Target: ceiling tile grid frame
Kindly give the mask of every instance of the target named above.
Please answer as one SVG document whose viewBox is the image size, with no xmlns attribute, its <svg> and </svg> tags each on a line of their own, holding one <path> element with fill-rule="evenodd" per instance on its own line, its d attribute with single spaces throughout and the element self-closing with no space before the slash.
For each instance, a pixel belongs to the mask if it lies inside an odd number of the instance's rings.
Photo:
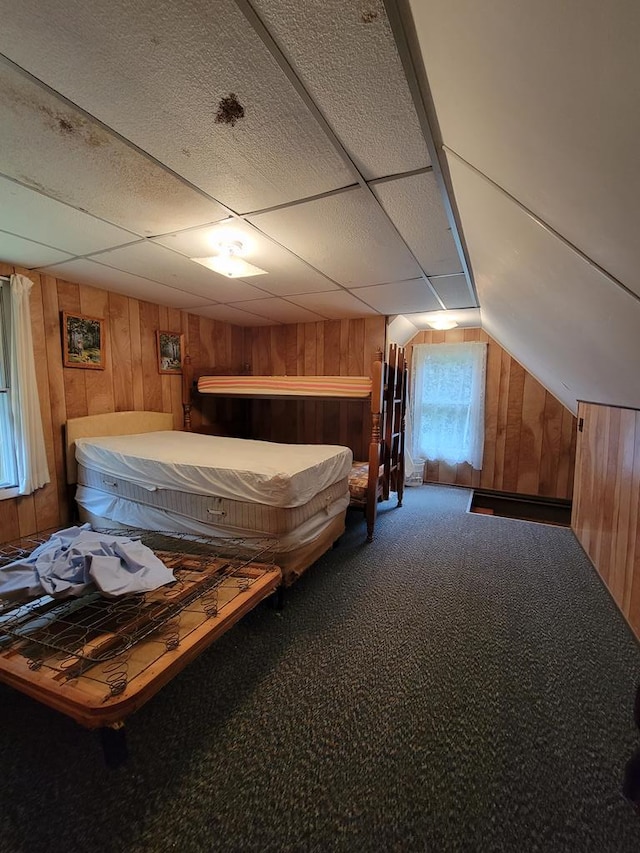
<svg viewBox="0 0 640 853">
<path fill-rule="evenodd" d="M 375 183 L 371 187 L 376 197 L 421 266 L 427 276 L 462 272 L 462 267 L 445 213 L 436 180 L 432 171 Z"/>
<path fill-rule="evenodd" d="M 370 192 L 361 187 L 290 207 L 248 217 L 249 222 L 338 283 L 348 288 L 416 277 L 421 274 L 420 267 Z"/>
<path fill-rule="evenodd" d="M 637 167 L 637 140 L 640 135 L 640 53 L 637 48 L 640 25 L 640 6 L 631 0 L 613 0 L 606 4 L 593 0 L 542 0 L 534 5 L 498 0 L 482 5 L 470 0 L 433 0 L 428 4 L 409 0 L 444 143 L 627 287 L 640 294 L 637 273 L 640 257 L 637 235 L 640 228 L 640 171 Z"/>
<path fill-rule="evenodd" d="M 373 308 L 355 295 L 354 291 L 339 290 L 329 292 L 300 294 L 290 296 L 288 300 L 318 314 L 327 319 L 345 319 L 376 315 L 380 313 L 377 309 Z"/>
<path fill-rule="evenodd" d="M 27 0 L 5 12 L 0 48 L 8 57 L 199 188 L 236 212 L 252 211 L 329 191 L 353 182 L 353 174 L 336 151 L 293 86 L 232 0 L 187 0 L 179 4 L 166 0 L 142 0 L 134 4 L 121 0 L 95 7 L 78 0 L 59 2 L 42 17 L 38 0 Z M 234 126 L 215 122 L 219 101 L 233 93 L 245 110 Z"/>
<path fill-rule="evenodd" d="M 476 304 L 475 296 L 470 293 L 468 282 L 464 274 L 447 275 L 432 277 L 430 280 L 432 286 L 444 304 L 446 309 L 463 309 L 474 308 Z"/>
<path fill-rule="evenodd" d="M 251 4 L 361 174 L 366 180 L 421 168 L 431 164 L 382 0 L 346 0 L 308 0 L 303 4 L 295 0 L 252 0 Z"/>
<path fill-rule="evenodd" d="M 257 264 L 268 272 L 268 276 L 257 282 L 261 289 L 276 296 L 287 296 L 298 293 L 329 291 L 339 291 L 339 286 L 289 251 L 261 233 L 255 227 L 238 219 L 191 230 L 155 237 L 153 242 L 159 243 L 190 258 L 197 257 L 207 257 L 215 253 L 220 241 L 241 241 L 247 260 Z"/>
<path fill-rule="evenodd" d="M 188 259 L 182 255 L 151 241 L 143 241 L 134 244 L 93 255 L 92 259 L 104 264 L 134 275 L 145 277 L 185 292 L 205 298 L 210 302 L 221 302 L 240 301 L 266 297 L 267 293 L 259 287 L 239 279 L 230 279 Z M 259 283 L 263 280 L 261 276 L 254 280 Z"/>
<path fill-rule="evenodd" d="M 423 278 L 406 281 L 402 281 L 353 289 L 351 293 L 361 299 L 380 313 L 386 315 L 441 310 L 441 305 Z"/>
<path fill-rule="evenodd" d="M 247 327 L 267 326 L 280 325 L 278 321 L 269 318 L 256 315 L 237 307 L 221 304 L 219 305 L 207 306 L 190 312 L 201 316 L 235 325 Z"/>
<path fill-rule="evenodd" d="M 282 323 L 300 323 L 321 321 L 327 318 L 284 299 L 274 298 L 265 298 L 267 299 L 251 300 L 230 306 Z"/>
<path fill-rule="evenodd" d="M 135 275 L 101 264 L 96 261 L 81 258 L 58 264 L 40 267 L 38 271 L 61 279 L 95 286 L 136 298 L 175 308 L 190 310 L 195 313 L 197 308 L 211 304 L 211 300 L 182 291 L 144 277 Z"/>
<path fill-rule="evenodd" d="M 0 257 L 3 262 L 27 268 L 46 264 L 50 264 L 70 259 L 70 255 L 51 247 L 35 242 L 14 234 L 0 231 Z"/>
<path fill-rule="evenodd" d="M 81 255 L 139 240 L 138 235 L 112 225 L 18 184 L 13 181 L 0 177 L 0 230 L 12 232 L 44 244 L 53 244 L 61 250 L 73 255 Z"/>
<path fill-rule="evenodd" d="M 198 192 L 81 111 L 0 58 L 0 167 L 0 173 L 82 212 L 87 212 L 108 222 L 142 236 L 176 230 L 222 219 L 228 215 L 222 206 Z"/>
<path fill-rule="evenodd" d="M 482 308 L 483 327 L 495 339 L 571 411 L 577 412 L 577 400 L 584 399 L 606 404 L 640 407 L 640 386 L 637 367 L 640 362 L 640 301 L 612 284 L 606 276 L 549 231 L 543 228 L 520 207 L 472 169 L 454 157 L 449 157 L 449 166 L 472 261 Z"/>
</svg>

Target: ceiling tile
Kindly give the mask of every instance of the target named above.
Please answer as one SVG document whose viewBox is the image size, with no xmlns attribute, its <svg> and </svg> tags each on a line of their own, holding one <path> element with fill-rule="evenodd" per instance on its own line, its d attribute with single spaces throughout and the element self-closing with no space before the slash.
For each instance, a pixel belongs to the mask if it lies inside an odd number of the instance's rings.
<svg viewBox="0 0 640 853">
<path fill-rule="evenodd" d="M 137 235 L 109 224 L 6 179 L 0 177 L 0 228 L 58 248 L 73 255 L 80 255 L 138 240 Z"/>
<path fill-rule="evenodd" d="M 214 253 L 215 243 L 221 239 L 241 241 L 246 249 L 246 260 L 267 271 L 269 275 L 260 279 L 259 287 L 276 296 L 287 296 L 291 294 L 320 291 L 338 290 L 338 286 L 287 250 L 275 243 L 250 225 L 239 220 L 235 220 L 217 225 L 195 229 L 158 237 L 154 241 L 171 248 L 189 257 L 205 257 Z"/>
<path fill-rule="evenodd" d="M 68 254 L 15 235 L 0 231 L 0 258 L 6 263 L 28 268 L 32 268 L 45 264 L 55 263 L 70 257 Z"/>
<path fill-rule="evenodd" d="M 292 304 L 284 299 L 276 298 L 269 298 L 267 299 L 253 300 L 241 303 L 235 307 L 237 307 L 271 319 L 281 323 L 296 323 L 313 322 L 325 319 L 324 317 L 317 314 L 297 305 Z"/>
<path fill-rule="evenodd" d="M 4 14 L 0 45 L 4 54 L 195 185 L 238 212 L 260 209 L 353 183 L 353 174 L 337 153 L 288 79 L 233 0 L 191 0 L 159 6 L 155 0 L 117 0 L 97 5 L 77 0 L 61 0 L 43 15 L 39 0 L 25 0 Z M 221 99 L 233 96 L 245 111 L 235 125 L 216 121 Z"/>
<path fill-rule="evenodd" d="M 380 313 L 363 302 L 352 293 L 342 290 L 337 290 L 327 293 L 315 293 L 298 295 L 290 297 L 290 301 L 295 303 L 328 319 L 337 319 L 363 317 Z"/>
<path fill-rule="evenodd" d="M 370 0 L 366 3 L 341 0 L 326 0 L 316 3 L 301 3 L 296 0 L 253 0 L 252 4 L 286 56 L 324 116 L 363 175 L 370 178 L 414 170 L 428 165 L 430 160 L 382 0 Z"/>
<path fill-rule="evenodd" d="M 188 186 L 143 154 L 137 151 L 88 116 L 4 62 L 0 61 L 0 173 L 71 206 L 142 235 L 163 233 L 222 219 L 228 214 L 220 205 Z"/>
<path fill-rule="evenodd" d="M 387 214 L 395 225 L 427 275 L 448 274 L 462 271 L 462 267 L 451 232 L 435 177 L 431 171 L 422 174 L 386 181 L 372 185 L 372 189 Z"/>
<path fill-rule="evenodd" d="M 65 280 L 102 287 L 108 290 L 124 294 L 139 299 L 172 307 L 187 309 L 209 304 L 206 299 L 183 292 L 154 281 L 118 270 L 87 259 L 79 259 L 47 267 L 41 267 L 40 271 Z"/>
<path fill-rule="evenodd" d="M 340 284 L 351 287 L 411 278 L 421 273 L 418 265 L 373 197 L 365 189 L 360 188 L 249 218 L 252 223 Z"/>
<path fill-rule="evenodd" d="M 236 325 L 249 327 L 279 325 L 277 321 L 250 313 L 241 309 L 241 308 L 228 305 L 215 305 L 196 309 L 192 313 L 202 316 Z"/>
<path fill-rule="evenodd" d="M 264 291 L 239 279 L 230 279 L 190 260 L 185 257 L 151 241 L 145 241 L 139 243 L 101 253 L 93 257 L 97 261 L 135 275 L 147 277 L 188 293 L 206 298 L 210 302 L 233 302 L 264 297 Z"/>
<path fill-rule="evenodd" d="M 423 279 L 416 279 L 407 281 L 354 289 L 352 293 L 383 314 L 398 314 L 402 313 L 437 310 L 442 309 L 437 300 Z"/>
<path fill-rule="evenodd" d="M 461 309 L 475 307 L 476 301 L 470 289 L 466 278 L 464 274 L 449 275 L 432 278 L 430 280 L 432 286 L 435 290 L 447 309 Z"/>
</svg>

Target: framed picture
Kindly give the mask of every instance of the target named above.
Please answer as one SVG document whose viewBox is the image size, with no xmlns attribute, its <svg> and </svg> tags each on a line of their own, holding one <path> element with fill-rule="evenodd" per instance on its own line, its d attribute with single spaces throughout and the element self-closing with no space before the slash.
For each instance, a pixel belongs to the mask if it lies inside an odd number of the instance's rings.
<svg viewBox="0 0 640 853">
<path fill-rule="evenodd" d="M 176 332 L 166 331 L 156 330 L 158 365 L 158 369 L 161 374 L 179 374 L 182 372 L 183 350 L 183 334 Z"/>
<path fill-rule="evenodd" d="M 103 370 L 105 366 L 105 348 L 104 319 L 63 312 L 62 319 L 63 365 L 66 367 Z"/>
</svg>

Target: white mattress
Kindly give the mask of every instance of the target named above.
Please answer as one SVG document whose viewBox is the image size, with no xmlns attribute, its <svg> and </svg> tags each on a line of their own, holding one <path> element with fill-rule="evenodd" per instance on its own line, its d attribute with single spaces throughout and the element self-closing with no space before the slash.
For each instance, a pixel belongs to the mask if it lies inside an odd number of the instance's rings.
<svg viewBox="0 0 640 853">
<path fill-rule="evenodd" d="M 330 445 L 289 445 L 173 431 L 164 431 L 134 435 L 77 439 L 76 444 L 76 459 L 81 464 L 100 473 L 128 480 L 148 489 L 172 489 L 191 493 L 266 504 L 279 507 L 293 507 L 305 504 L 320 491 L 348 476 L 352 460 L 351 449 Z"/>
</svg>

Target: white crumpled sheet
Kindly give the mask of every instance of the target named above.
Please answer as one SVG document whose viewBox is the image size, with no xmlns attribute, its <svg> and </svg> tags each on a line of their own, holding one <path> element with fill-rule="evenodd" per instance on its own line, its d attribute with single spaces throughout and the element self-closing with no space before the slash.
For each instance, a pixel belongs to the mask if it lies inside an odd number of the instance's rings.
<svg viewBox="0 0 640 853">
<path fill-rule="evenodd" d="M 71 527 L 54 534 L 27 557 L 0 568 L 0 598 L 9 599 L 46 594 L 62 598 L 97 589 L 103 594 L 110 597 L 149 591 L 175 581 L 174 575 L 148 547 L 128 537 L 96 532 L 87 524 L 80 527 Z"/>
</svg>

